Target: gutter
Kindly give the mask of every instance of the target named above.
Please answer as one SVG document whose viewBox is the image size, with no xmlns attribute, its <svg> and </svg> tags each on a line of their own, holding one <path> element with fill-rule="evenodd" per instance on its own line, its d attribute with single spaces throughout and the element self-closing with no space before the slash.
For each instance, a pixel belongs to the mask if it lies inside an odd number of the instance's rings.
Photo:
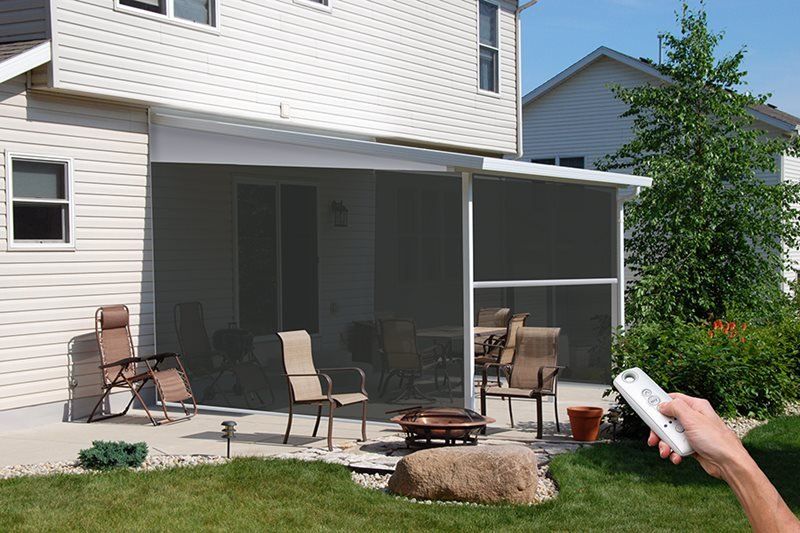
<svg viewBox="0 0 800 533">
<path fill-rule="evenodd" d="M 517 112 L 517 147 L 515 159 L 521 159 L 524 153 L 523 138 L 523 119 L 522 90 L 521 69 L 522 65 L 521 58 L 521 16 L 522 12 L 538 3 L 539 0 L 531 0 L 518 6 L 515 12 L 516 28 L 516 70 L 517 92 L 516 98 Z"/>
</svg>

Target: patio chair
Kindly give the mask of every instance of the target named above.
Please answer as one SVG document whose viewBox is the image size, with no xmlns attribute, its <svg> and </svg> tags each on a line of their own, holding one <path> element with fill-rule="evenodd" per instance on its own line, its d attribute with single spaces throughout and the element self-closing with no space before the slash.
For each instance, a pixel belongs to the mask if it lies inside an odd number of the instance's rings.
<svg viewBox="0 0 800 533">
<path fill-rule="evenodd" d="M 211 399 L 215 396 L 217 383 L 224 374 L 231 370 L 229 365 L 224 365 L 225 355 L 212 347 L 206 327 L 203 306 L 200 301 L 176 303 L 173 309 L 174 323 L 183 360 L 192 378 L 202 378 L 214 376 L 212 381 L 205 389 L 200 400 L 200 404 L 206 399 Z"/>
<path fill-rule="evenodd" d="M 289 417 L 283 443 L 287 444 L 291 429 L 294 404 L 317 405 L 317 416 L 312 436 L 316 437 L 320 422 L 323 405 L 327 404 L 329 408 L 327 443 L 329 451 L 333 449 L 332 440 L 334 408 L 360 403 L 362 404 L 362 441 L 366 441 L 366 417 L 368 397 L 366 390 L 365 375 L 363 369 L 352 367 L 330 368 L 316 368 L 313 361 L 311 338 L 306 330 L 277 333 L 281 343 L 284 375 L 287 379 L 289 394 Z M 360 379 L 360 392 L 333 394 L 333 383 L 329 373 L 347 371 L 359 373 Z M 324 392 L 320 381 L 325 380 L 326 386 Z"/>
<path fill-rule="evenodd" d="M 103 390 L 102 395 L 89 416 L 87 422 L 112 418 L 126 414 L 134 401 L 138 399 L 153 425 L 157 426 L 163 423 L 187 419 L 197 414 L 197 403 L 193 395 L 189 381 L 178 354 L 172 353 L 164 353 L 142 358 L 135 355 L 129 324 L 129 309 L 124 304 L 99 308 L 95 314 L 95 329 L 101 362 L 100 366 L 103 382 L 102 386 Z M 113 389 L 124 389 L 131 392 L 131 398 L 124 411 L 96 417 L 96 413 Z M 157 421 L 152 415 L 140 393 L 142 388 L 151 380 L 154 382 L 162 405 L 165 420 Z M 185 417 L 173 418 L 167 413 L 166 402 L 179 402 L 184 410 Z M 159 366 L 167 359 L 173 359 L 176 367 L 160 370 Z M 186 401 L 191 401 L 193 408 L 192 412 L 187 408 Z M 137 368 L 138 363 L 143 363 L 145 368 Z"/>
<path fill-rule="evenodd" d="M 476 323 L 476 327 L 507 327 L 511 314 L 511 308 L 493 308 L 481 308 L 478 312 Z M 481 347 L 475 346 L 474 350 L 476 357 L 482 355 L 483 351 Z"/>
<path fill-rule="evenodd" d="M 416 326 L 414 320 L 404 319 L 381 319 L 379 323 L 380 346 L 383 362 L 379 388 L 381 398 L 385 395 L 390 379 L 396 375 L 399 379 L 400 394 L 391 401 L 395 402 L 411 398 L 432 401 L 430 397 L 426 396 L 419 388 L 416 383 L 426 369 L 434 369 L 437 385 L 439 369 L 444 369 L 444 383 L 447 387 L 450 395 L 451 391 L 446 364 L 438 347 L 434 346 L 426 350 L 419 350 L 417 343 Z"/>
<path fill-rule="evenodd" d="M 479 310 L 476 325 L 480 327 L 506 327 L 511 315 L 511 308 L 483 308 Z"/>
<path fill-rule="evenodd" d="M 551 395 L 554 399 L 554 406 L 557 431 L 560 431 L 557 402 L 557 380 L 559 371 L 565 367 L 557 366 L 560 328 L 520 327 L 517 332 L 516 346 L 512 364 L 507 366 L 500 363 L 486 363 L 483 368 L 480 392 L 481 404 L 481 414 L 486 415 L 486 397 L 508 398 L 511 426 L 514 427 L 512 404 L 512 398 L 536 399 L 537 427 L 537 438 L 542 439 L 542 398 Z M 487 374 L 490 367 L 498 367 L 508 374 L 508 386 L 488 385 Z"/>
<path fill-rule="evenodd" d="M 501 384 L 500 378 L 501 368 L 508 368 L 512 364 L 516 346 L 517 337 L 517 333 L 520 328 L 525 326 L 525 322 L 530 315 L 529 313 L 520 313 L 512 316 L 506 327 L 506 334 L 499 336 L 491 336 L 481 342 L 477 342 L 474 344 L 482 350 L 482 354 L 475 357 L 475 364 L 481 367 L 489 363 L 501 363 L 496 367 L 497 373 L 497 385 Z"/>
</svg>

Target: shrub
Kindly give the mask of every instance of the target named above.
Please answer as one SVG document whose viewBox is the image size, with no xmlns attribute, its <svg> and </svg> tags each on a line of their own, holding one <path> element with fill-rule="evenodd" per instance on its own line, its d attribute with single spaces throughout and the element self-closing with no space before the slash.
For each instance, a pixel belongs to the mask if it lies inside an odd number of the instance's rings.
<svg viewBox="0 0 800 533">
<path fill-rule="evenodd" d="M 98 470 L 106 470 L 116 468 L 141 466 L 147 456 L 148 450 L 146 443 L 142 442 L 135 443 L 104 441 L 93 441 L 91 448 L 84 449 L 79 452 L 79 463 L 86 468 Z"/>
<path fill-rule="evenodd" d="M 773 323 L 763 325 L 717 321 L 710 325 L 675 322 L 671 324 L 639 324 L 615 336 L 612 348 L 612 365 L 614 375 L 627 368 L 639 366 L 668 392 L 679 392 L 708 399 L 721 416 L 746 416 L 764 418 L 782 413 L 787 402 L 797 398 L 800 367 L 797 350 L 800 345 L 800 321 L 791 316 Z M 644 427 L 629 407 L 623 405 L 625 433 L 638 433 Z"/>
</svg>

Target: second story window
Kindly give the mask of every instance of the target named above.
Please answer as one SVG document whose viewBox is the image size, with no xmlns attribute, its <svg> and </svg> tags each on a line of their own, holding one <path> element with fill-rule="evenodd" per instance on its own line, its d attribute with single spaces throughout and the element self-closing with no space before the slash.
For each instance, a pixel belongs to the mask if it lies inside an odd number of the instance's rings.
<svg viewBox="0 0 800 533">
<path fill-rule="evenodd" d="M 209 26 L 217 26 L 216 18 L 217 16 L 217 5 L 219 0 L 117 0 L 119 5 L 165 16 L 171 19 Z"/>
<path fill-rule="evenodd" d="M 497 4 L 487 0 L 479 0 L 479 88 L 483 91 L 499 93 L 499 8 Z"/>
</svg>

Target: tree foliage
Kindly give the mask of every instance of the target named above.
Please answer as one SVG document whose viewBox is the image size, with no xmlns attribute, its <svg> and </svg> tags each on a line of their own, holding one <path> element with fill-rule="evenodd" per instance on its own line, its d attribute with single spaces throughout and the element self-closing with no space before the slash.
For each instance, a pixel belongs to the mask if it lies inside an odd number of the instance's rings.
<svg viewBox="0 0 800 533">
<path fill-rule="evenodd" d="M 757 129 L 751 109 L 766 102 L 768 95 L 755 95 L 737 90 L 745 84 L 746 73 L 742 68 L 745 49 L 717 60 L 716 53 L 724 34 L 710 31 L 703 3 L 694 11 L 684 2 L 676 16 L 680 26 L 680 34 L 664 34 L 665 62 L 653 66 L 672 82 L 631 88 L 612 86 L 615 96 L 630 107 L 622 116 L 634 118 L 634 139 L 598 163 L 603 170 L 630 168 L 634 173 L 652 177 L 654 183 L 626 206 L 626 223 L 632 231 L 626 243 L 629 265 L 635 274 L 627 293 L 629 315 L 633 323 L 670 320 L 701 321 L 727 316 L 733 310 L 746 314 L 766 313 L 781 297 L 781 282 L 789 261 L 784 247 L 796 246 L 800 235 L 797 205 L 800 195 L 797 184 L 767 185 L 758 174 L 777 172 L 778 156 L 783 153 L 797 154 L 798 140 Z"/>
</svg>

